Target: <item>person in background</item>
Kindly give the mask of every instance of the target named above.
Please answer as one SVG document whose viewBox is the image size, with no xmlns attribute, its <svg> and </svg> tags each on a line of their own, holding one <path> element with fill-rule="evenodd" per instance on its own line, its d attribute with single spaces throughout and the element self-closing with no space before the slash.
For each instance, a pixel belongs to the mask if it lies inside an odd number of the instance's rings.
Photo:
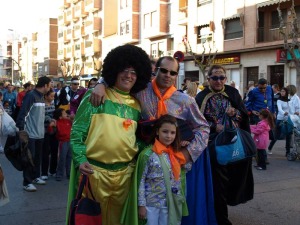
<svg viewBox="0 0 300 225">
<path fill-rule="evenodd" d="M 34 165 L 28 164 L 26 168 L 23 169 L 23 187 L 25 191 L 33 192 L 37 190 L 33 183 L 43 185 L 47 183 L 40 178 L 40 167 L 41 153 L 42 149 L 45 130 L 44 126 L 45 116 L 45 107 L 44 96 L 50 89 L 51 79 L 45 76 L 39 78 L 36 85 L 35 89 L 34 89 L 25 95 L 20 111 L 17 118 L 16 125 L 19 129 L 19 135 L 29 136 L 28 140 L 24 140 L 25 142 L 28 141 L 28 148 L 32 155 Z"/>
<path fill-rule="evenodd" d="M 255 88 L 254 81 L 250 81 L 249 80 L 248 85 L 244 94 L 243 100 L 245 104 L 246 101 L 248 101 L 248 96 L 249 92 L 253 90 Z"/>
<path fill-rule="evenodd" d="M 20 110 L 23 100 L 24 96 L 30 91 L 32 90 L 32 86 L 30 82 L 28 82 L 23 85 L 23 89 L 24 88 L 21 92 L 19 92 L 17 96 L 16 107 L 14 114 L 14 118 L 16 119 Z"/>
<path fill-rule="evenodd" d="M 61 181 L 65 173 L 68 180 L 70 177 L 71 164 L 72 156 L 72 152 L 70 142 L 70 137 L 72 125 L 72 121 L 70 120 L 69 116 L 64 109 L 56 109 L 53 113 L 53 118 L 56 120 L 50 122 L 48 130 L 51 134 L 55 133 L 56 137 L 59 142 L 59 152 L 57 168 L 56 173 L 56 181 Z"/>
<path fill-rule="evenodd" d="M 13 113 L 10 106 L 9 101 L 4 101 L 3 103 L 3 107 L 7 114 L 12 117 Z"/>
<path fill-rule="evenodd" d="M 151 76 L 151 82 L 155 77 L 156 76 L 155 69 L 156 61 L 155 60 L 151 60 L 151 65 L 152 69 Z"/>
<path fill-rule="evenodd" d="M 198 89 L 198 86 L 196 82 L 191 82 L 187 85 L 186 94 L 187 94 L 192 97 L 195 98 L 198 93 L 199 93 L 200 89 Z"/>
<path fill-rule="evenodd" d="M 180 149 L 181 149 L 180 136 L 176 118 L 167 114 L 160 117 L 156 123 L 154 129 L 155 135 L 153 135 L 152 145 L 143 151 L 139 156 L 137 163 L 137 169 L 135 172 L 136 175 L 140 170 L 142 173 L 136 176 L 141 177 L 140 181 L 137 181 L 138 201 L 138 212 L 140 220 L 147 219 L 147 224 L 181 224 L 181 218 L 183 213 L 182 208 L 183 202 L 185 202 L 185 191 L 181 187 L 185 187 L 184 180 L 181 179 L 182 175 L 181 167 L 186 163 L 185 158 Z M 174 198 L 183 200 L 177 202 Z M 167 170 L 167 176 L 165 173 Z M 178 211 L 174 209 L 179 209 Z"/>
<path fill-rule="evenodd" d="M 244 130 L 250 132 L 249 120 L 248 113 L 243 103 L 240 95 L 236 89 L 230 86 L 225 84 L 227 79 L 225 68 L 219 65 L 212 65 L 208 71 L 208 77 L 209 87 L 198 93 L 196 99 L 197 104 L 210 126 L 210 136 L 208 146 L 209 151 L 213 181 L 214 205 L 218 225 L 232 225 L 228 217 L 228 210 L 227 205 L 234 206 L 248 201 L 253 199 L 254 191 L 254 183 L 252 171 L 252 159 L 250 158 L 244 161 L 238 162 L 234 164 L 225 166 L 218 164 L 215 151 L 215 138 L 223 129 L 223 118 L 226 114 L 234 120 L 235 125 Z"/>
<path fill-rule="evenodd" d="M 279 90 L 279 85 L 277 84 L 273 84 L 272 87 L 274 95 L 274 105 L 275 115 L 279 114 L 278 113 L 277 100 L 279 100 L 281 95 L 280 88 Z"/>
<path fill-rule="evenodd" d="M 266 148 L 268 147 L 269 141 L 269 131 L 274 128 L 274 120 L 273 116 L 269 110 L 265 109 L 262 109 L 259 114 L 260 122 L 257 123 L 257 125 L 250 125 L 251 133 L 252 133 L 254 134 L 253 138 L 257 148 L 257 166 L 255 166 L 257 170 L 265 170 L 267 169 L 266 164 L 266 155 L 267 157 Z"/>
<path fill-rule="evenodd" d="M 286 120 L 289 115 L 291 104 L 289 98 L 288 99 L 289 94 L 289 90 L 286 88 L 282 88 L 281 90 L 281 94 L 280 99 L 277 100 L 278 113 L 276 119 L 275 138 L 275 139 L 271 141 L 268 147 L 268 152 L 271 152 L 272 154 L 272 149 L 277 140 L 280 139 L 281 133 L 280 127 L 280 123 L 284 120 Z M 292 138 L 292 134 L 287 134 L 285 138 L 286 140 L 286 156 L 290 151 Z"/>
<path fill-rule="evenodd" d="M 185 94 L 189 83 L 192 82 L 192 79 L 187 77 L 187 79 L 186 77 L 183 81 L 182 88 L 182 90 Z"/>
<path fill-rule="evenodd" d="M 52 176 L 56 172 L 57 160 L 58 146 L 58 142 L 54 134 L 52 134 L 48 131 L 48 127 L 51 122 L 52 122 L 53 118 L 53 113 L 55 109 L 54 100 L 55 93 L 53 89 L 51 88 L 45 95 L 44 97 L 45 101 L 45 124 L 44 122 L 45 130 L 45 134 L 44 138 L 42 155 L 41 168 L 41 179 L 46 180 L 48 179 L 48 174 L 49 172 Z M 49 155 L 51 155 L 50 162 L 50 171 L 49 168 Z"/>
<path fill-rule="evenodd" d="M 245 104 L 246 107 L 250 115 L 250 123 L 252 124 L 256 124 L 260 121 L 259 116 L 259 112 L 263 109 L 267 109 L 273 113 L 274 114 L 275 113 L 274 104 L 274 98 L 273 91 L 270 85 L 267 85 L 267 80 L 263 78 L 260 78 L 258 82 L 258 86 L 253 89 L 248 94 L 248 99 Z"/>
<path fill-rule="evenodd" d="M 3 82 L 0 82 L 0 92 L 3 94 L 7 91 L 5 87 Z"/>
<path fill-rule="evenodd" d="M 73 119 L 74 119 L 75 115 L 83 97 L 86 92 L 90 89 L 94 88 L 97 83 L 98 79 L 96 78 L 91 78 L 88 84 L 88 87 L 86 88 L 80 89 L 75 96 L 70 102 L 70 118 Z"/>
<path fill-rule="evenodd" d="M 16 106 L 16 104 L 17 94 L 13 91 L 14 87 L 10 84 L 7 85 L 7 90 L 3 95 L 3 102 L 8 101 L 10 110 L 12 111 L 12 115 L 14 113 Z"/>
<path fill-rule="evenodd" d="M 104 60 L 102 74 L 108 85 L 106 92 L 107 99 L 102 105 L 95 107 L 89 101 L 92 90 L 88 91 L 85 95 L 76 113 L 72 129 L 71 138 L 71 143 L 73 154 L 74 171 L 72 168 L 70 183 L 69 196 L 69 201 L 73 198 L 77 187 L 80 174 L 88 175 L 90 183 L 96 199 L 96 201 L 100 202 L 103 225 L 116 225 L 120 224 L 122 212 L 130 187 L 132 175 L 135 165 L 135 158 L 139 150 L 135 136 L 137 125 L 141 112 L 139 101 L 132 96 L 132 94 L 138 92 L 146 87 L 150 80 L 151 74 L 151 65 L 150 60 L 146 52 L 139 47 L 127 44 L 115 48 L 110 51 Z"/>
<path fill-rule="evenodd" d="M 72 77 L 71 81 L 71 85 L 69 86 L 64 87 L 60 90 L 56 92 L 56 96 L 55 98 L 57 103 L 57 107 L 62 108 L 66 110 L 69 110 L 70 108 L 70 103 L 76 95 L 79 89 L 79 81 L 78 77 Z"/>
<path fill-rule="evenodd" d="M 56 84 L 56 88 L 54 88 L 55 96 L 54 102 L 55 108 L 58 108 L 59 104 L 59 96 L 57 95 L 58 91 L 60 93 L 61 88 L 62 90 L 62 84 L 63 83 L 59 82 Z"/>
</svg>

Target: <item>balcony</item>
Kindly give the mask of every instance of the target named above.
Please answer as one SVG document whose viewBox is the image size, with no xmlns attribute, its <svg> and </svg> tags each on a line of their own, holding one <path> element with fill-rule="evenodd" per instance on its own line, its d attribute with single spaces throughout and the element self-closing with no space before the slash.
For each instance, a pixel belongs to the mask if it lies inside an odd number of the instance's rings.
<svg viewBox="0 0 300 225">
<path fill-rule="evenodd" d="M 69 8 L 71 4 L 71 0 L 64 0 L 64 8 Z"/>
<path fill-rule="evenodd" d="M 85 6 L 85 10 L 89 12 L 94 12 L 100 10 L 101 10 L 101 5 L 102 1 L 100 0 L 84 0 Z"/>
<path fill-rule="evenodd" d="M 85 11 L 84 3 L 85 2 L 81 1 L 79 2 L 74 6 L 74 10 L 73 19 L 73 21 L 75 17 L 77 21 L 77 17 L 79 19 L 81 17 L 86 17 L 88 14 L 89 13 Z"/>
<path fill-rule="evenodd" d="M 85 55 L 88 56 L 92 56 L 96 53 L 100 53 L 101 51 L 101 40 L 99 39 L 92 39 L 94 40 L 85 41 Z"/>
<path fill-rule="evenodd" d="M 77 58 L 81 58 L 82 55 L 84 55 L 84 44 L 83 42 L 79 42 L 75 44 L 74 47 L 74 56 Z"/>
<path fill-rule="evenodd" d="M 90 34 L 101 30 L 101 18 L 97 17 L 93 17 L 95 18 L 92 18 L 92 20 L 86 21 L 85 24 L 85 33 L 89 33 Z"/>
<path fill-rule="evenodd" d="M 64 15 L 59 15 L 58 18 L 58 25 L 60 26 L 64 25 Z"/>
<path fill-rule="evenodd" d="M 73 46 L 68 46 L 66 49 L 66 57 L 64 58 L 69 59 L 71 59 L 72 58 L 74 53 L 74 49 Z"/>
<path fill-rule="evenodd" d="M 186 6 L 184 7 L 179 8 L 178 19 L 178 23 L 181 24 L 185 24 L 187 23 L 188 13 L 188 7 Z"/>
<path fill-rule="evenodd" d="M 72 40 L 73 38 L 73 30 L 70 28 L 68 28 L 66 32 L 67 38 L 67 40 Z"/>
<path fill-rule="evenodd" d="M 61 50 L 57 50 L 57 59 L 60 60 L 64 60 L 65 56 L 65 49 L 59 49 Z"/>
<path fill-rule="evenodd" d="M 68 18 L 67 13 L 72 11 L 70 10 L 66 11 L 68 12 L 64 12 L 64 25 L 66 26 L 70 24 L 71 22 L 71 17 L 69 16 Z"/>
<path fill-rule="evenodd" d="M 258 28 L 257 35 L 257 43 L 268 42 L 278 41 L 283 40 L 283 37 L 281 33 L 280 35 L 279 25 L 278 27 L 274 27 L 268 26 L 270 27 L 264 27 Z M 285 23 L 283 28 L 283 32 L 288 35 L 291 33 L 291 23 Z M 300 22 L 300 21 L 298 21 L 297 25 L 299 28 Z"/>
<path fill-rule="evenodd" d="M 81 25 L 77 25 L 79 24 L 75 25 L 74 24 L 74 29 L 73 33 L 74 31 L 73 36 L 74 34 L 73 39 L 75 40 L 79 39 L 81 36 Z"/>
<path fill-rule="evenodd" d="M 71 39 L 68 38 L 67 31 L 62 32 L 64 33 L 64 41 L 65 45 L 66 43 L 70 42 Z"/>
</svg>

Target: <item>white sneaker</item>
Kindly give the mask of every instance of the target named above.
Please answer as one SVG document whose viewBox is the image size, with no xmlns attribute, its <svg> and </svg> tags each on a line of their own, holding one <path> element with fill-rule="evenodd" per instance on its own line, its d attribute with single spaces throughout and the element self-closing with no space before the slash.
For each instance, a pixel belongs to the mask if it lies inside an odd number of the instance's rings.
<svg viewBox="0 0 300 225">
<path fill-rule="evenodd" d="M 26 191 L 31 192 L 35 192 L 37 190 L 35 186 L 32 184 L 28 184 L 27 186 L 23 186 L 23 189 Z"/>
<path fill-rule="evenodd" d="M 37 178 L 32 181 L 32 182 L 39 185 L 44 185 L 47 183 L 45 181 L 39 178 Z"/>
<path fill-rule="evenodd" d="M 271 150 L 267 150 L 267 152 L 270 156 L 271 155 L 273 154 Z"/>
<path fill-rule="evenodd" d="M 48 180 L 48 176 L 41 176 L 40 179 L 44 180 Z"/>
</svg>

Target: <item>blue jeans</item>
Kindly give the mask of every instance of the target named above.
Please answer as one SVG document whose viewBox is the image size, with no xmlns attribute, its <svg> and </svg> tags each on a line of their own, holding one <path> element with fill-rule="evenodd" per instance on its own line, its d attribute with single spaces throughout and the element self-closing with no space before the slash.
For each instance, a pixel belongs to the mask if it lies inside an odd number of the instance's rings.
<svg viewBox="0 0 300 225">
<path fill-rule="evenodd" d="M 66 174 L 69 179 L 70 174 L 71 162 L 72 156 L 70 143 L 69 141 L 67 142 L 59 142 L 59 156 L 57 169 L 56 173 L 56 177 L 58 178 L 62 178 L 64 175 L 64 171 L 66 171 Z"/>
</svg>

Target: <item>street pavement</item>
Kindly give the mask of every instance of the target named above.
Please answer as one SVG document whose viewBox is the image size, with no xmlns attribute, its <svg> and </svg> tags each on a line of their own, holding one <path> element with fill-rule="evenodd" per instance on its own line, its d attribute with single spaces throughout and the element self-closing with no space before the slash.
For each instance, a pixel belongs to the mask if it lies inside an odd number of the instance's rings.
<svg viewBox="0 0 300 225">
<path fill-rule="evenodd" d="M 268 156 L 270 163 L 266 171 L 259 171 L 253 169 L 255 184 L 255 190 L 254 199 L 244 204 L 233 207 L 229 207 L 229 217 L 234 225 L 300 225 L 300 159 L 292 162 L 287 161 L 285 157 L 284 141 L 279 141 L 274 145 L 273 154 Z M 22 187 L 22 173 L 13 168 L 3 154 L 0 154 L 0 162 L 3 168 L 9 192 L 10 202 L 6 205 L 0 208 L 0 225 L 63 225 L 65 222 L 65 215 L 67 199 L 68 183 L 67 178 L 59 182 L 50 176 L 46 185 L 36 185 L 39 191 L 31 193 L 24 191 Z"/>
</svg>

